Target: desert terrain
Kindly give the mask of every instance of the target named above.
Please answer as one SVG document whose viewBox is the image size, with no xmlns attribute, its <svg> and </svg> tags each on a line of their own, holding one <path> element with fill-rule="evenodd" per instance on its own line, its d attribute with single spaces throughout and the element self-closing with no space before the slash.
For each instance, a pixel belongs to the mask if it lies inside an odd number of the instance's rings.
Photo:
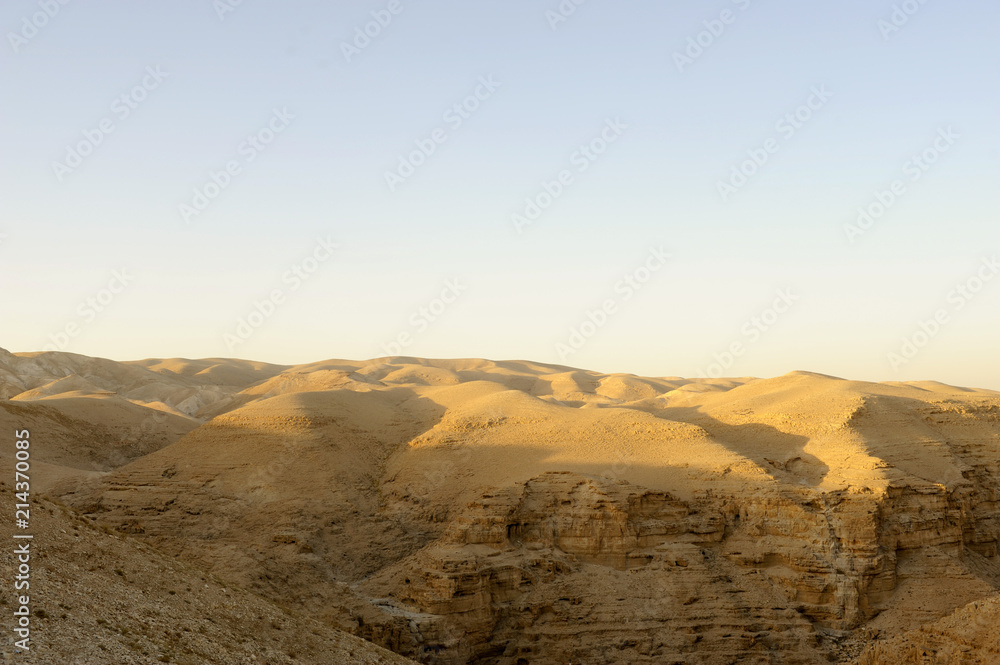
<svg viewBox="0 0 1000 665">
<path fill-rule="evenodd" d="M 1000 392 L 933 383 L 864 383 L 804 371 L 773 378 L 690 379 L 602 373 L 527 361 L 439 360 L 399 357 L 286 366 L 232 359 L 114 361 L 65 353 L 9 353 L 0 349 L 0 422 L 8 440 L 0 448 L 4 502 L 12 504 L 15 429 L 31 431 L 35 581 L 33 649 L 16 663 L 425 663 L 429 665 L 638 665 L 998 663 L 1000 607 Z M 11 548 L 0 557 L 9 580 L 16 566 Z M 0 520 L 8 543 L 14 525 Z"/>
</svg>

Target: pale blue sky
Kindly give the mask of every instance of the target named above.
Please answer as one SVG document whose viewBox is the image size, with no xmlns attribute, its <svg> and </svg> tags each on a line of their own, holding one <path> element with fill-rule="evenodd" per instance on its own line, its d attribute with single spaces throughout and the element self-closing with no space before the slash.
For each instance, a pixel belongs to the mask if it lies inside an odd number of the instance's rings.
<svg viewBox="0 0 1000 665">
<path fill-rule="evenodd" d="M 211 1 L 67 3 L 31 35 L 39 2 L 12 0 L 0 7 L 0 156 L 0 272 L 4 315 L 0 345 L 13 351 L 59 349 L 110 358 L 236 356 L 286 363 L 384 355 L 387 342 L 410 335 L 402 354 L 414 356 L 520 358 L 652 375 L 697 375 L 734 342 L 746 346 L 724 374 L 770 376 L 799 368 L 864 379 L 933 379 L 1000 389 L 995 339 L 1000 322 L 1000 279 L 983 287 L 959 312 L 948 293 L 1000 247 L 996 177 L 1000 174 L 1000 95 L 994 82 L 1000 66 L 1000 6 L 988 1 L 927 2 L 886 39 L 877 22 L 892 19 L 893 1 L 587 2 L 553 30 L 545 14 L 560 2 L 399 0 L 400 12 L 348 63 L 341 46 L 390 2 L 244 1 L 221 20 Z M 540 217 L 518 235 L 510 218 L 565 168 L 574 180 Z M 850 244 L 843 228 L 897 178 L 906 190 L 876 224 Z M 177 209 L 232 159 L 241 170 L 205 210 L 185 223 Z M 779 149 L 724 203 L 717 183 L 771 137 Z M 437 128 L 448 138 L 393 192 L 384 175 Z M 661 245 L 673 258 L 627 301 L 614 285 Z M 78 168 L 58 179 L 52 166 L 106 118 L 115 126 Z M 889 356 L 941 307 L 950 319 L 906 364 L 893 368 Z M 312 254 L 317 237 L 331 238 L 341 248 L 298 288 L 281 276 Z M 673 56 L 726 9 L 732 22 L 681 72 Z M 616 117 L 628 127 L 581 173 L 573 153 Z M 742 328 L 769 307 L 782 287 L 801 299 L 752 341 Z M 286 297 L 246 341 L 225 340 L 274 288 Z M 958 136 L 916 182 L 903 169 L 948 127 Z M 295 116 L 251 162 L 241 142 L 268 126 L 275 108 Z M 444 114 L 476 89 L 482 76 L 500 83 L 456 129 Z M 822 86 L 832 94 L 791 137 L 775 127 Z M 571 354 L 557 350 L 608 298 L 616 311 Z M 122 267 L 135 279 L 100 312 L 89 316 L 87 305 Z M 165 75 L 125 117 L 116 101 L 158 66 Z M 432 323 L 416 321 L 453 277 L 466 289 Z"/>
</svg>

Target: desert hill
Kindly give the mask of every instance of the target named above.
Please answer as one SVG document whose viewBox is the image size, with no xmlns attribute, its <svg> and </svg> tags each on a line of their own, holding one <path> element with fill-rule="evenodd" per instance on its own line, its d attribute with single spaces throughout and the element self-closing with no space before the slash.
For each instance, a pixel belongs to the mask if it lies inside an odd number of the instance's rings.
<svg viewBox="0 0 1000 665">
<path fill-rule="evenodd" d="M 396 357 L 364 361 L 332 360 L 290 367 L 238 360 L 152 360 L 124 363 L 59 353 L 0 353 L 0 421 L 32 429 L 43 490 L 107 528 L 256 596 L 424 663 L 522 665 L 537 663 L 764 663 L 891 662 L 897 640 L 944 653 L 942 662 L 961 663 L 962 649 L 927 635 L 959 635 L 947 627 L 961 612 L 986 615 L 1000 586 L 1000 468 L 1000 393 L 933 383 L 866 383 L 800 371 L 775 378 L 688 379 L 600 373 L 532 362 Z"/>
<path fill-rule="evenodd" d="M 32 615 L 30 650 L 12 655 L 13 643 L 4 647 L 4 662 L 71 665 L 174 663 L 181 665 L 240 665 L 249 662 L 289 665 L 302 662 L 333 665 L 413 665 L 412 661 L 226 584 L 200 570 L 166 557 L 143 543 L 101 529 L 64 505 L 37 499 L 31 511 L 31 568 L 29 593 Z M 18 563 L 11 546 L 0 553 L 0 565 L 10 580 Z M 10 507 L 16 502 L 10 485 L 0 483 L 0 500 Z M 0 536 L 14 544 L 9 519 L 0 527 Z M 14 612 L 13 602 L 5 598 L 4 609 Z"/>
</svg>

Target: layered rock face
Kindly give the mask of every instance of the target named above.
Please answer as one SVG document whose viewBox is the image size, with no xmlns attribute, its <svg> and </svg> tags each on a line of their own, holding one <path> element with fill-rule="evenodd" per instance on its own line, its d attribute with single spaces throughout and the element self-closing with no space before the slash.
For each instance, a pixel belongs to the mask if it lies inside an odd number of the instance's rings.
<svg viewBox="0 0 1000 665">
<path fill-rule="evenodd" d="M 575 473 L 547 473 L 516 487 L 485 495 L 456 517 L 439 540 L 360 585 L 365 594 L 386 596 L 395 611 L 418 610 L 409 618 L 415 658 L 431 663 L 501 662 L 712 663 L 733 660 L 749 663 L 771 663 L 776 652 L 799 653 L 782 662 L 820 663 L 817 637 L 807 619 L 786 604 L 781 595 L 750 580 L 718 550 L 727 529 L 725 517 L 705 501 L 692 506 L 664 492 L 586 478 Z"/>
<path fill-rule="evenodd" d="M 976 601 L 939 620 L 875 643 L 866 648 L 856 665 L 924 665 L 928 663 L 935 665 L 991 665 L 1000 662 L 1000 632 L 996 629 L 1000 622 L 1000 596 L 995 595 L 982 600 Z"/>
<path fill-rule="evenodd" d="M 691 503 L 625 483 L 609 483 L 572 474 L 547 474 L 470 503 L 440 539 L 361 585 L 366 596 L 387 598 L 386 607 L 410 613 L 411 643 L 394 645 L 417 659 L 433 663 L 500 662 L 744 663 L 844 661 L 856 652 L 866 632 L 851 633 L 886 611 L 885 625 L 915 625 L 968 598 L 990 593 L 996 584 L 997 559 L 976 553 L 987 537 L 974 517 L 987 507 L 969 500 L 972 490 L 949 494 L 938 488 L 891 488 L 885 493 L 849 492 L 817 498 L 803 493 L 797 496 L 723 497 L 701 494 Z M 926 598 L 894 608 L 902 581 L 906 590 L 947 595 L 944 603 Z"/>
<path fill-rule="evenodd" d="M 102 529 L 65 506 L 34 497 L 31 509 L 31 541 L 13 539 L 17 532 L 11 519 L 0 524 L 0 537 L 28 553 L 18 553 L 13 545 L 0 552 L 0 568 L 11 580 L 18 573 L 27 584 L 16 595 L 28 597 L 28 650 L 15 647 L 14 621 L 9 621 L 10 636 L 3 649 L 5 662 L 32 665 L 148 665 L 152 663 L 174 663 L 180 665 L 217 665 L 331 663 L 342 665 L 416 665 L 412 661 L 330 627 L 306 615 L 292 613 L 263 598 L 226 584 L 198 569 L 167 557 L 147 545 Z M 12 506 L 19 500 L 13 487 L 0 481 L 0 502 Z M 13 477 L 13 468 L 0 463 L 6 477 Z M 20 608 L 9 601 L 4 608 L 12 614 Z M 26 559 L 31 571 L 17 573 Z"/>
<path fill-rule="evenodd" d="M 949 616 L 987 616 L 1000 583 L 1000 394 L 933 384 L 871 384 L 799 372 L 775 379 L 694 380 L 608 375 L 531 363 L 397 358 L 368 362 L 330 361 L 291 368 L 222 361 L 147 361 L 119 368 L 72 357 L 61 370 L 59 354 L 6 358 L 8 392 L 32 385 L 0 411 L 11 423 L 30 416 L 46 436 L 37 453 L 49 466 L 51 492 L 113 531 L 152 545 L 241 588 L 424 663 L 440 665 L 826 663 L 887 663 L 896 649 L 907 658 L 990 658 L 988 634 L 944 624 Z M 71 436 L 81 400 L 104 402 L 113 376 L 134 381 L 114 398 L 186 419 L 183 427 L 158 429 L 158 444 L 102 469 L 82 466 Z M 174 407 L 190 388 L 215 396 L 187 416 Z M 103 382 L 93 395 L 72 375 L 74 367 Z M 162 404 L 132 391 L 155 391 L 158 373 L 167 387 Z"/>
</svg>

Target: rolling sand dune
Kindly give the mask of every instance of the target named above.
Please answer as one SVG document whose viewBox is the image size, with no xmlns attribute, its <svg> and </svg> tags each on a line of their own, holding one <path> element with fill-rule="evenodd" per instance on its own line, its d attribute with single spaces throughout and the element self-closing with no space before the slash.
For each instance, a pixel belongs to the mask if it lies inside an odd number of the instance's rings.
<svg viewBox="0 0 1000 665">
<path fill-rule="evenodd" d="M 601 373 L 523 361 L 441 360 L 395 357 L 363 361 L 331 360 L 288 368 L 239 360 L 152 360 L 124 364 L 67 354 L 0 354 L 0 418 L 10 427 L 31 427 L 44 490 L 110 531 L 216 577 L 224 583 L 423 663 L 514 665 L 541 663 L 843 663 L 890 664 L 896 649 L 940 651 L 940 663 L 987 662 L 991 642 L 957 626 L 962 616 L 990 616 L 1000 584 L 1000 393 L 933 383 L 865 383 L 801 371 L 775 378 L 690 379 Z M 964 660 L 962 645 L 971 643 L 979 660 Z"/>
</svg>

